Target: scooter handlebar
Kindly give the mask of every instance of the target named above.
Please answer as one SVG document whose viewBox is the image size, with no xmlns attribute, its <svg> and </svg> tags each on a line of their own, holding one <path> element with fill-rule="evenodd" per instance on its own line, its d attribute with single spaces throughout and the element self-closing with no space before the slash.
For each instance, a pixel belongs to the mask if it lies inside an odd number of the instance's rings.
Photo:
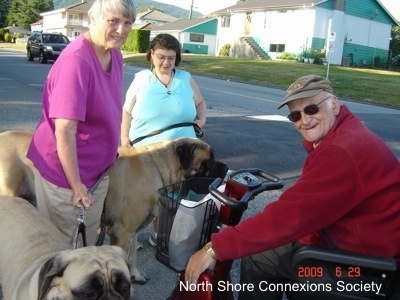
<svg viewBox="0 0 400 300">
<path fill-rule="evenodd" d="M 282 180 L 278 177 L 274 175 L 268 173 L 260 169 L 252 168 L 238 171 L 231 174 L 232 175 L 236 173 L 243 172 L 248 172 L 259 177 L 264 180 L 260 185 L 245 192 L 241 199 L 232 199 L 217 189 L 219 185 L 220 186 L 223 180 L 221 178 L 217 178 L 210 184 L 209 189 L 210 194 L 216 198 L 220 202 L 233 208 L 241 208 L 245 207 L 252 198 L 262 192 L 269 190 L 281 189 L 284 185 Z"/>
</svg>

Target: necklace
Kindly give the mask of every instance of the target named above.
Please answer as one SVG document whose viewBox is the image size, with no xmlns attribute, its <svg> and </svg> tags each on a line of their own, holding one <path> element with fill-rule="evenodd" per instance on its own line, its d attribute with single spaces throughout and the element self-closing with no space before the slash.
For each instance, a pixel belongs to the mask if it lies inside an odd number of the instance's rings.
<svg viewBox="0 0 400 300">
<path fill-rule="evenodd" d="M 175 72 L 171 72 L 170 78 L 169 79 L 167 83 L 164 83 L 157 75 L 155 71 L 153 72 L 156 77 L 160 83 L 164 85 L 166 89 L 167 88 L 168 90 L 168 85 L 169 85 L 173 77 L 174 73 Z"/>
</svg>

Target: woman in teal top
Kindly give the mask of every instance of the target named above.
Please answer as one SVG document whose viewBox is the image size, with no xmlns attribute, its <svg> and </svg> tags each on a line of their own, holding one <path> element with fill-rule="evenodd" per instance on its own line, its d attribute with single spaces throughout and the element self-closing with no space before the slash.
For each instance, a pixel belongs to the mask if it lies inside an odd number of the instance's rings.
<svg viewBox="0 0 400 300">
<path fill-rule="evenodd" d="M 185 137 L 197 137 L 193 126 L 182 126 L 163 131 L 158 134 L 147 136 L 155 131 L 162 130 L 172 125 L 183 123 L 196 123 L 201 129 L 206 123 L 206 104 L 196 83 L 188 72 L 176 68 L 181 60 L 181 45 L 175 37 L 169 34 L 159 34 L 153 40 L 147 55 L 147 60 L 152 63 L 150 70 L 144 70 L 137 73 L 127 92 L 123 109 L 121 129 L 121 146 L 128 147 L 143 145 Z M 149 237 L 149 244 L 156 246 L 156 233 Z M 156 217 L 153 223 L 154 232 L 157 232 L 158 222 Z M 142 137 L 146 137 L 136 142 L 135 140 Z"/>
<path fill-rule="evenodd" d="M 181 46 L 176 38 L 168 34 L 159 34 L 153 40 L 150 49 L 147 54 L 147 60 L 151 62 L 152 68 L 148 70 L 143 70 L 137 73 L 127 92 L 123 112 L 121 131 L 121 146 L 131 147 L 131 142 L 140 137 L 146 136 L 157 130 L 161 130 L 178 123 L 190 123 L 194 122 L 201 128 L 205 125 L 206 117 L 206 105 L 197 85 L 189 73 L 175 68 L 181 62 Z M 182 126 L 163 131 L 158 134 L 147 137 L 137 142 L 133 146 L 148 144 L 183 137 L 197 137 L 192 126 Z"/>
</svg>

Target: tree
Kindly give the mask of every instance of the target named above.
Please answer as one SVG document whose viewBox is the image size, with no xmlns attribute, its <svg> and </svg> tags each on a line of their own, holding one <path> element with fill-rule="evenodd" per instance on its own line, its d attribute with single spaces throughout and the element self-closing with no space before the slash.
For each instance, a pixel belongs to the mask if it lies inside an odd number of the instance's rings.
<svg viewBox="0 0 400 300">
<path fill-rule="evenodd" d="M 24 5 L 24 1 L 22 0 L 12 0 L 11 5 L 8 12 L 7 16 L 6 25 L 9 25 L 18 24 L 18 13 L 22 10 Z"/>
<path fill-rule="evenodd" d="M 53 10 L 53 0 L 12 0 L 11 6 L 8 13 L 7 18 L 7 24 L 10 25 L 15 24 L 30 31 L 30 24 L 31 24 L 37 21 L 41 18 L 40 13 L 48 11 Z"/>
<path fill-rule="evenodd" d="M 9 9 L 11 5 L 11 0 L 0 0 L 0 28 L 6 27 L 6 20 Z"/>
<path fill-rule="evenodd" d="M 400 26 L 393 26 L 392 29 L 391 39 L 389 48 L 391 51 L 392 57 L 396 56 L 396 55 L 400 54 Z"/>
</svg>

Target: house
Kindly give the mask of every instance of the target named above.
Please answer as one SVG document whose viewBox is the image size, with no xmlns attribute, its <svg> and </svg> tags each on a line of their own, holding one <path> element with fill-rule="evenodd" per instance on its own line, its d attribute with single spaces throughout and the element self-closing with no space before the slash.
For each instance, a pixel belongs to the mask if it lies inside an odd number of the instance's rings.
<svg viewBox="0 0 400 300">
<path fill-rule="evenodd" d="M 66 7 L 51 11 L 45 12 L 40 14 L 43 18 L 43 26 L 42 30 L 48 32 L 57 32 L 63 34 L 72 40 L 81 34 L 87 31 L 89 23 L 88 12 L 92 4 L 87 2 L 80 2 L 82 3 L 73 4 Z"/>
<path fill-rule="evenodd" d="M 88 30 L 89 22 L 88 12 L 92 4 L 91 2 L 80 2 L 56 10 L 45 12 L 40 14 L 43 18 L 42 24 L 40 30 L 47 32 L 58 32 L 63 34 L 72 40 L 84 32 Z M 149 10 L 143 13 L 138 13 L 133 28 L 147 29 L 150 30 L 171 21 L 177 20 L 176 18 L 156 10 Z M 31 30 L 34 31 L 33 27 L 37 24 L 31 24 Z"/>
<path fill-rule="evenodd" d="M 150 38 L 152 39 L 154 36 L 160 33 L 168 33 L 174 36 L 178 39 L 182 46 L 183 51 L 189 53 L 200 54 L 215 55 L 216 51 L 217 30 L 218 22 L 217 18 L 211 17 L 202 17 L 204 18 L 184 19 L 179 19 L 159 27 L 152 30 Z"/>
<path fill-rule="evenodd" d="M 14 36 L 14 35 L 18 33 L 18 34 L 22 34 L 24 36 L 28 36 L 32 33 L 30 31 L 26 30 L 25 29 L 15 25 L 14 23 L 14 25 L 5 27 L 5 29 L 7 29 L 9 31 L 10 35 Z"/>
<path fill-rule="evenodd" d="M 258 48 L 272 59 L 278 56 L 283 52 L 294 53 L 299 55 L 308 53 L 312 50 L 325 53 L 328 60 L 333 64 L 374 66 L 378 61 L 382 62 L 387 59 L 392 25 L 399 25 L 395 19 L 378 0 L 248 0 L 238 2 L 234 5 L 212 13 L 218 20 L 218 32 L 216 53 L 226 44 L 231 45 L 231 57 L 248 57 L 247 53 L 250 48 Z M 250 47 L 249 44 L 253 44 L 258 47 Z"/>
<path fill-rule="evenodd" d="M 154 9 L 148 9 L 147 11 L 140 13 L 138 13 L 134 24 L 132 28 L 135 29 L 149 30 L 151 31 L 169 22 L 172 22 L 178 19 L 174 17 Z"/>
<path fill-rule="evenodd" d="M 152 9 L 148 9 L 147 11 L 140 13 L 137 14 L 137 19 L 136 17 L 135 25 L 148 24 L 150 23 L 159 26 L 172 22 L 177 20 L 177 18 L 169 15 L 157 10 Z"/>
<path fill-rule="evenodd" d="M 31 32 L 40 31 L 44 30 L 43 29 L 43 19 L 41 19 L 36 22 L 30 24 Z"/>
</svg>

